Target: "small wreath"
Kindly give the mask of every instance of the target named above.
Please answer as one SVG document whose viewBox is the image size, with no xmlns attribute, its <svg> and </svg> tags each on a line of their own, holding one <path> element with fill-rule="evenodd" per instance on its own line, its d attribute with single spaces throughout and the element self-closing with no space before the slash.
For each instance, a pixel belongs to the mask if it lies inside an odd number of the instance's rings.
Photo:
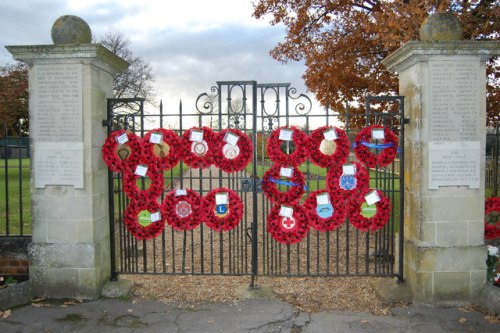
<svg viewBox="0 0 500 333">
<path fill-rule="evenodd" d="M 215 143 L 214 140 L 216 135 L 211 128 L 205 127 L 194 127 L 184 132 L 182 136 L 183 161 L 191 168 L 208 168 L 213 164 L 214 160 Z M 203 135 L 202 140 L 196 141 L 191 140 L 193 131 L 202 131 Z"/>
<path fill-rule="evenodd" d="M 196 192 L 190 189 L 186 189 L 184 190 L 173 190 L 168 193 L 163 200 L 161 207 L 161 213 L 165 218 L 166 222 L 175 230 L 191 230 L 197 227 L 201 222 L 200 208 L 201 202 L 201 196 Z M 179 196 L 179 192 L 186 191 Z"/>
<path fill-rule="evenodd" d="M 322 232 L 328 231 L 332 231 L 340 227 L 344 222 L 346 218 L 347 214 L 347 205 L 343 202 L 337 201 L 333 201 L 330 203 L 333 210 L 333 214 L 329 217 L 321 217 L 317 210 L 322 208 L 318 204 L 317 199 L 317 195 L 323 194 L 328 192 L 324 190 L 317 190 L 312 192 L 306 200 L 303 206 L 307 213 L 310 225 L 316 230 Z"/>
<path fill-rule="evenodd" d="M 146 216 L 160 212 L 160 207 L 156 201 L 151 201 L 147 202 L 143 201 L 131 200 L 124 212 L 124 223 L 127 230 L 138 240 L 146 240 L 154 238 L 163 232 L 165 224 L 164 223 L 163 218 L 160 213 L 159 220 L 154 222 L 150 221 L 148 225 L 145 226 L 141 224 L 141 212 L 146 211 Z"/>
<path fill-rule="evenodd" d="M 312 162 L 320 167 L 327 168 L 339 164 L 344 164 L 347 160 L 349 153 L 350 145 L 349 140 L 344 130 L 335 127 L 327 126 L 323 126 L 313 131 L 309 136 L 308 144 L 309 156 Z M 325 140 L 325 133 L 327 133 L 332 129 L 336 135 L 336 139 L 334 139 L 335 145 L 336 145 L 334 153 L 330 155 L 324 154 L 320 149 L 322 141 Z"/>
<path fill-rule="evenodd" d="M 216 166 L 222 170 L 229 173 L 243 170 L 251 160 L 253 152 L 253 147 L 252 142 L 248 136 L 243 132 L 237 129 L 225 129 L 218 133 L 215 139 L 214 161 Z M 234 135 L 229 137 L 231 138 L 237 137 L 237 141 L 234 145 L 227 136 L 229 132 Z"/>
<path fill-rule="evenodd" d="M 326 182 L 327 188 L 332 196 L 333 201 L 347 202 L 351 199 L 362 199 L 364 194 L 369 187 L 369 174 L 366 168 L 358 162 L 349 162 L 348 164 L 353 164 L 357 172 L 352 176 L 357 180 L 354 188 L 349 190 L 341 187 L 341 181 L 343 176 L 343 165 L 338 165 L 328 169 L 326 177 Z"/>
<path fill-rule="evenodd" d="M 487 221 L 485 221 L 485 234 L 484 239 L 495 239 L 500 237 L 500 219 L 498 216 L 496 223 L 490 223 Z M 494 197 L 490 198 L 487 198 L 485 202 L 485 218 L 491 213 L 495 212 L 500 214 L 500 197 Z"/>
<path fill-rule="evenodd" d="M 267 153 L 270 160 L 278 164 L 297 166 L 303 163 L 306 159 L 308 155 L 307 145 L 308 139 L 307 135 L 303 131 L 293 125 L 292 127 L 280 127 L 272 132 L 267 147 Z M 282 140 L 280 140 L 280 134 L 282 130 L 288 130 L 293 131 L 291 138 L 295 146 L 295 150 L 291 154 L 287 154 L 282 151 L 281 146 Z"/>
<path fill-rule="evenodd" d="M 207 226 L 213 230 L 218 231 L 229 231 L 237 226 L 242 218 L 244 208 L 241 200 L 237 193 L 227 188 L 218 188 L 213 190 L 212 190 L 205 195 L 202 200 L 202 219 Z M 227 193 L 228 197 L 227 203 L 222 211 L 219 208 L 216 204 L 216 195 L 219 193 Z"/>
<path fill-rule="evenodd" d="M 357 158 L 368 167 L 372 168 L 376 166 L 383 167 L 393 162 L 398 152 L 398 139 L 394 132 L 387 128 L 380 125 L 372 125 L 361 130 L 357 135 L 355 139 L 354 151 Z M 384 138 L 381 144 L 377 144 L 371 143 L 372 137 L 372 129 L 383 129 L 384 133 Z M 383 150 L 379 155 L 372 153 L 369 149 L 371 148 Z"/>
<path fill-rule="evenodd" d="M 145 165 L 147 167 L 146 178 L 149 178 L 151 182 L 145 189 L 140 189 L 137 185 L 137 180 L 141 178 L 141 175 L 136 174 L 136 170 L 130 171 L 128 170 L 124 172 L 123 177 L 123 190 L 127 195 L 131 199 L 142 201 L 155 201 L 162 194 L 164 187 L 164 183 L 163 174 L 161 170 L 153 164 Z M 143 165 L 137 166 L 142 167 Z"/>
<path fill-rule="evenodd" d="M 298 243 L 307 236 L 310 227 L 306 210 L 298 204 L 289 205 L 293 210 L 292 218 L 280 216 L 281 205 L 277 204 L 278 205 L 273 205 L 267 217 L 267 232 L 271 235 L 273 239 L 280 243 L 289 244 Z"/>
<path fill-rule="evenodd" d="M 114 172 L 121 172 L 127 170 L 131 170 L 137 166 L 141 158 L 142 151 L 140 138 L 138 136 L 131 132 L 123 130 L 118 130 L 111 133 L 106 139 L 101 151 L 103 159 L 107 166 Z M 122 145 L 117 141 L 123 141 Z"/>
<path fill-rule="evenodd" d="M 261 187 L 266 197 L 274 203 L 279 204 L 291 204 L 299 200 L 305 191 L 305 179 L 303 174 L 296 166 L 292 167 L 293 175 L 285 181 L 280 180 L 281 165 L 275 164 L 263 174 Z M 277 184 L 289 186 L 291 188 L 285 192 L 278 191 Z"/>
<path fill-rule="evenodd" d="M 380 198 L 380 200 L 372 205 L 367 205 L 363 195 L 363 199 L 352 199 L 349 205 L 349 221 L 353 226 L 361 231 L 376 231 L 382 228 L 386 225 L 390 218 L 391 206 L 389 199 L 385 196 L 383 192 L 379 190 L 375 190 Z M 364 217 L 362 211 L 365 205 L 367 209 Z M 376 213 L 373 213 L 373 209 L 375 209 Z M 374 216 L 366 216 L 367 214 L 372 215 Z"/>
<path fill-rule="evenodd" d="M 173 131 L 160 128 L 149 131 L 143 138 L 142 141 L 143 150 L 142 150 L 144 162 L 145 161 L 156 163 L 159 168 L 165 170 L 175 167 L 181 159 L 183 150 L 181 147 L 181 141 L 178 135 Z"/>
</svg>

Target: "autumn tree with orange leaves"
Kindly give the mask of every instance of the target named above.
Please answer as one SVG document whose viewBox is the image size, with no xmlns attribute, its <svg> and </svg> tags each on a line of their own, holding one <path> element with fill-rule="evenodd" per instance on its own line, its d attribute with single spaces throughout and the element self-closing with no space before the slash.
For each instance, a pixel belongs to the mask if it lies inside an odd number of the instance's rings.
<svg viewBox="0 0 500 333">
<path fill-rule="evenodd" d="M 389 71 L 381 64 L 381 60 L 410 40 L 417 40 L 421 24 L 426 17 L 437 11 L 453 11 L 462 22 L 464 39 L 483 40 L 499 38 L 499 26 L 500 8 L 498 0 L 404 0 L 400 1 L 324 0 L 259 0 L 254 3 L 254 15 L 257 19 L 271 16 L 271 25 L 283 24 L 286 28 L 287 36 L 271 52 L 272 57 L 281 62 L 294 61 L 305 61 L 306 69 L 303 78 L 308 89 L 313 92 L 320 103 L 342 113 L 346 101 L 364 102 L 364 96 L 375 95 L 397 94 L 397 76 Z M 488 64 L 488 98 L 487 102 L 488 118 L 490 123 L 500 108 L 499 77 L 499 61 L 490 60 Z"/>
<path fill-rule="evenodd" d="M 28 121 L 28 66 L 22 63 L 18 63 L 14 65 L 8 65 L 0 68 L 0 138 L 6 135 L 11 136 L 20 136 L 27 135 L 29 126 Z"/>
</svg>

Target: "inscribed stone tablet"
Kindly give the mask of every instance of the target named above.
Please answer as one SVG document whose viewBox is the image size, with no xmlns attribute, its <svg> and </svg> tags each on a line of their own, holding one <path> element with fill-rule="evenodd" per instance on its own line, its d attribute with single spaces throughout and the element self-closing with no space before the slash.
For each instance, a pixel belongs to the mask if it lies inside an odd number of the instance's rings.
<svg viewBox="0 0 500 333">
<path fill-rule="evenodd" d="M 82 79 L 83 67 L 79 64 L 59 64 L 57 65 L 38 65 L 34 67 L 34 82 L 32 86 L 33 100 L 34 104 L 33 121 L 30 125 L 37 140 L 47 142 L 83 142 L 82 121 Z"/>
<path fill-rule="evenodd" d="M 34 148 L 34 162 L 35 188 L 43 188 L 48 185 L 64 185 L 73 186 L 76 188 L 84 188 L 84 172 L 83 143 L 37 143 Z"/>
<path fill-rule="evenodd" d="M 429 177 L 428 186 L 429 189 L 437 189 L 441 186 L 468 186 L 471 188 L 480 188 L 480 141 L 464 142 L 456 141 L 458 142 L 429 142 L 429 166 L 428 173 Z"/>
</svg>

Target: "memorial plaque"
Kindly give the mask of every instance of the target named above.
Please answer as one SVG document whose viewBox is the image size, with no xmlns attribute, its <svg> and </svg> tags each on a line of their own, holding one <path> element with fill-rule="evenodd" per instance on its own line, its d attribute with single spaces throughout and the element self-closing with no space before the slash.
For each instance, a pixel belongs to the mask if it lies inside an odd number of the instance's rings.
<svg viewBox="0 0 500 333">
<path fill-rule="evenodd" d="M 458 142 L 429 142 L 429 166 L 428 173 L 429 177 L 428 186 L 429 189 L 438 189 L 439 186 L 468 186 L 471 188 L 480 188 L 480 141 L 466 142 L 456 141 Z"/>
<path fill-rule="evenodd" d="M 35 145 L 34 163 L 35 185 L 36 188 L 43 188 L 48 185 L 68 185 L 77 188 L 84 188 L 84 162 L 83 143 L 39 143 Z"/>
<path fill-rule="evenodd" d="M 83 67 L 79 64 L 58 64 L 56 65 L 38 65 L 34 67 L 34 82 L 32 86 L 33 100 L 34 104 L 33 121 L 30 125 L 33 126 L 32 130 L 38 141 L 51 142 L 83 142 L 82 121 L 82 83 Z"/>
</svg>

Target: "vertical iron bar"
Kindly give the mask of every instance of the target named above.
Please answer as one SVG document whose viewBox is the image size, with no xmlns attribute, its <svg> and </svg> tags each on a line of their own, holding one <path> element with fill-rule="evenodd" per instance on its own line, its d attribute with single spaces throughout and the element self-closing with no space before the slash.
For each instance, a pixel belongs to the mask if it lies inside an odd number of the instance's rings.
<svg viewBox="0 0 500 333">
<path fill-rule="evenodd" d="M 257 276 L 258 272 L 258 213 L 257 204 L 258 206 L 257 187 L 257 181 L 254 177 L 253 182 L 253 190 L 252 195 L 253 207 L 252 230 L 252 261 L 251 288 L 255 287 L 255 280 Z M 253 80 L 252 85 L 252 123 L 254 135 L 254 147 L 256 147 L 257 139 L 257 82 Z M 253 175 L 257 175 L 257 153 L 255 149 L 252 159 L 253 169 Z M 264 154 L 263 150 L 261 154 Z"/>
<path fill-rule="evenodd" d="M 118 274 L 116 270 L 115 235 L 114 216 L 114 184 L 113 175 L 112 171 L 108 167 L 108 194 L 109 216 L 110 240 L 110 250 L 111 270 L 111 274 L 110 281 L 117 281 L 118 277 Z M 113 102 L 109 100 L 107 102 L 107 117 L 106 121 L 107 127 L 107 135 L 111 134 L 113 123 Z"/>
</svg>

